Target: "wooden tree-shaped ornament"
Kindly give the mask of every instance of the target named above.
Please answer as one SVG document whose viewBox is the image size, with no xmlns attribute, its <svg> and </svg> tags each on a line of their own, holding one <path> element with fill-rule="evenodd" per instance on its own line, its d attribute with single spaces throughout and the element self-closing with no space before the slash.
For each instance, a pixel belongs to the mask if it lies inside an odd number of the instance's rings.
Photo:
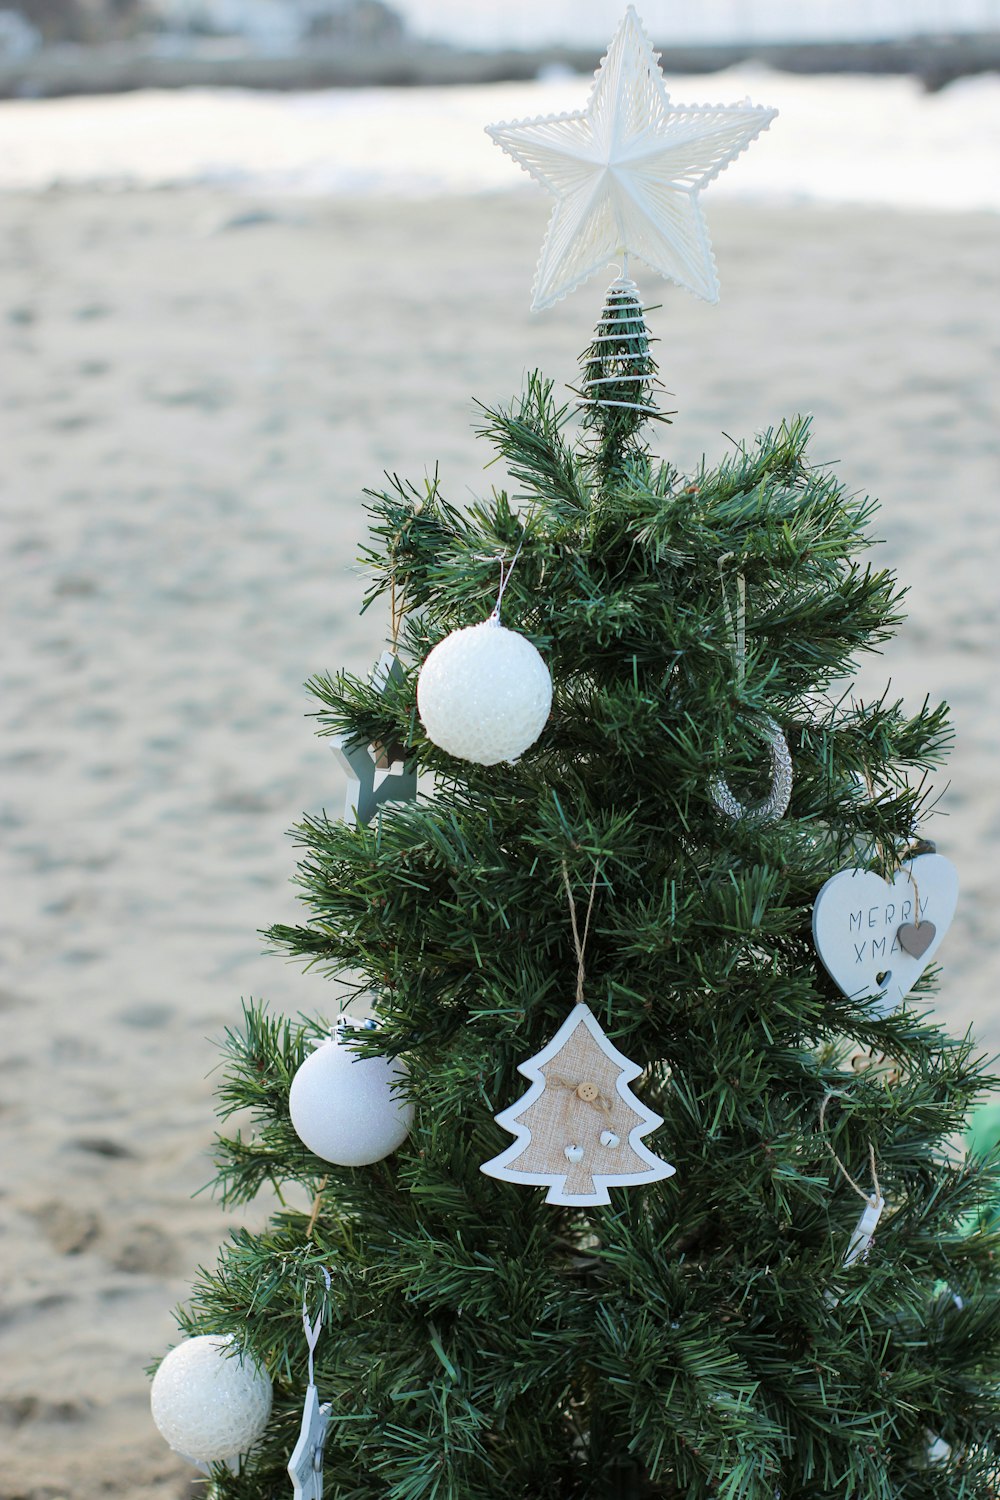
<svg viewBox="0 0 1000 1500">
<path fill-rule="evenodd" d="M 549 1187 L 545 1202 L 575 1206 L 609 1204 L 609 1187 L 637 1185 L 674 1175 L 675 1167 L 652 1153 L 640 1139 L 662 1123 L 662 1118 L 644 1106 L 627 1085 L 643 1071 L 614 1047 L 588 1006 L 578 1002 L 549 1044 L 517 1068 L 533 1085 L 521 1101 L 496 1115 L 497 1123 L 516 1135 L 516 1140 L 499 1155 L 480 1166 L 484 1174 L 514 1182 Z"/>
</svg>

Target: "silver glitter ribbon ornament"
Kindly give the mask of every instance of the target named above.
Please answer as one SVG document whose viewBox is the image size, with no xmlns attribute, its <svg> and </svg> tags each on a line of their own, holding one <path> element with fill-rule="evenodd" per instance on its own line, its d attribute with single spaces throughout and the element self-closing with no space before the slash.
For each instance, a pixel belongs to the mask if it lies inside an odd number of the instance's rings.
<svg viewBox="0 0 1000 1500">
<path fill-rule="evenodd" d="M 774 719 L 766 715 L 751 726 L 754 733 L 767 743 L 770 754 L 771 787 L 763 801 L 747 806 L 732 793 L 724 778 L 718 777 L 710 783 L 709 794 L 714 805 L 722 814 L 732 820 L 763 826 L 780 821 L 789 806 L 793 779 L 792 761 L 785 735 Z M 738 604 L 735 620 L 725 592 L 724 565 L 735 555 L 730 553 L 719 559 L 723 605 L 733 641 L 733 655 L 738 681 L 742 687 L 745 668 L 745 645 L 746 587 L 743 573 L 737 576 Z"/>
<path fill-rule="evenodd" d="M 793 779 L 792 762 L 786 739 L 777 723 L 768 716 L 753 728 L 768 744 L 770 755 L 771 787 L 767 796 L 758 803 L 748 806 L 738 801 L 723 778 L 716 778 L 710 785 L 710 798 L 718 810 L 730 819 L 764 826 L 780 821 L 789 806 Z"/>
</svg>

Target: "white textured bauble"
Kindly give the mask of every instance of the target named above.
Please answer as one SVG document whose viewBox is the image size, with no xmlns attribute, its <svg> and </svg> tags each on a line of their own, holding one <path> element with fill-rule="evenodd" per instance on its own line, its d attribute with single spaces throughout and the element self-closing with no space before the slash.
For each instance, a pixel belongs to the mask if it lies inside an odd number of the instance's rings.
<svg viewBox="0 0 1000 1500">
<path fill-rule="evenodd" d="M 418 678 L 417 699 L 419 713 L 429 739 L 452 756 L 483 765 L 515 760 L 539 737 L 550 712 L 552 692 L 551 676 L 539 652 L 526 638 L 491 620 L 452 632 L 429 653 Z"/>
<path fill-rule="evenodd" d="M 407 1137 L 413 1120 L 413 1104 L 393 1089 L 407 1076 L 404 1065 L 397 1059 L 359 1056 L 352 1046 L 332 1037 L 303 1062 L 292 1081 L 288 1102 L 292 1123 L 301 1140 L 314 1154 L 334 1164 L 353 1167 L 373 1164 L 395 1151 Z"/>
<path fill-rule="evenodd" d="M 180 1454 L 200 1462 L 221 1461 L 249 1451 L 265 1430 L 271 1411 L 272 1385 L 267 1373 L 247 1354 L 232 1354 L 233 1336 L 202 1335 L 190 1338 L 167 1353 L 152 1382 L 151 1405 L 154 1423 L 169 1445 Z"/>
</svg>

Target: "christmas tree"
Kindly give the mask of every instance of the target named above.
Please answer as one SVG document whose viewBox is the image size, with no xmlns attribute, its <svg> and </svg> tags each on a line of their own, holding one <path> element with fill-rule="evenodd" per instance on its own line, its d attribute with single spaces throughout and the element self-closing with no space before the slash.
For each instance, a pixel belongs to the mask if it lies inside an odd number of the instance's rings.
<svg viewBox="0 0 1000 1500">
<path fill-rule="evenodd" d="M 901 620 L 902 589 L 866 559 L 873 505 L 809 462 L 807 421 L 789 420 L 686 477 L 650 451 L 664 421 L 649 329 L 636 287 L 624 274 L 612 284 L 569 404 L 537 373 L 512 405 L 483 410 L 481 428 L 511 483 L 460 511 L 437 480 L 370 493 L 369 606 L 391 602 L 391 649 L 370 681 L 341 674 L 311 681 L 320 721 L 353 775 L 346 816 L 308 817 L 298 829 L 303 923 L 271 930 L 273 945 L 336 980 L 330 1017 L 292 1022 L 253 1002 L 226 1040 L 221 1115 L 251 1111 L 254 1127 L 219 1140 L 219 1189 L 232 1205 L 274 1188 L 281 1204 L 263 1233 L 235 1232 L 180 1314 L 187 1335 L 156 1375 L 153 1412 L 171 1442 L 206 1467 L 214 1496 L 266 1500 L 293 1493 L 356 1500 L 913 1500 L 994 1496 L 1000 1483 L 1000 1304 L 995 1254 L 998 1153 L 965 1157 L 955 1143 L 974 1101 L 995 1086 L 971 1039 L 947 1036 L 929 1014 L 933 959 L 955 906 L 954 872 L 920 835 L 949 732 L 944 708 L 857 701 L 846 690 L 857 654 L 881 649 Z M 560 297 L 623 249 L 710 299 L 716 282 L 696 192 L 768 123 L 770 111 L 673 109 L 653 55 L 630 11 L 580 115 L 495 129 L 500 144 L 557 192 L 535 303 Z M 337 1013 L 359 998 L 374 1018 L 324 1041 Z"/>
</svg>

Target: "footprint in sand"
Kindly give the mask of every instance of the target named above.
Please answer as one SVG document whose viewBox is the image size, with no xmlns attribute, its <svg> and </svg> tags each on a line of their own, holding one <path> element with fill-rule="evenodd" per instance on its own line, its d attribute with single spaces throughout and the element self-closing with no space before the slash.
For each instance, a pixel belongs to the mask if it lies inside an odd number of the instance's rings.
<svg viewBox="0 0 1000 1500">
<path fill-rule="evenodd" d="M 80 1254 L 94 1243 L 101 1231 L 101 1222 L 98 1215 L 91 1210 L 78 1208 L 59 1200 L 50 1200 L 29 1211 L 44 1236 L 58 1253 L 64 1255 Z"/>
<path fill-rule="evenodd" d="M 30 1394 L 0 1398 L 0 1426 L 16 1428 L 35 1422 L 73 1423 L 86 1419 L 91 1409 L 88 1402 L 67 1400 L 54 1401 Z"/>
<path fill-rule="evenodd" d="M 170 1275 L 178 1269 L 179 1259 L 175 1241 L 155 1224 L 140 1222 L 127 1227 L 118 1237 L 110 1253 L 111 1264 L 116 1270 L 130 1274 L 146 1274 L 160 1276 Z"/>
</svg>

